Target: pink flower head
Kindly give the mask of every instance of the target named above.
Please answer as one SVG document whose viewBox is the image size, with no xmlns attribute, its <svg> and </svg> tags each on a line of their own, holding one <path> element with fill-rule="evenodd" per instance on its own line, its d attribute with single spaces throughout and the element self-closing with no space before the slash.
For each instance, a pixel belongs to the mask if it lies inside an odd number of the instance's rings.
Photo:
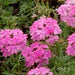
<svg viewBox="0 0 75 75">
<path fill-rule="evenodd" d="M 25 56 L 25 65 L 26 67 L 30 67 L 34 65 L 35 63 L 38 64 L 38 67 L 43 65 L 44 64 L 48 64 L 48 61 L 51 56 L 50 50 L 49 50 L 47 45 L 39 43 L 40 42 L 37 42 L 33 43 L 29 46 L 31 47 L 27 47 L 24 51 L 23 50 L 21 54 L 22 54 L 24 58 Z M 48 49 L 48 50 L 47 51 L 47 49 Z"/>
<path fill-rule="evenodd" d="M 43 17 L 41 18 L 33 23 L 34 24 L 30 27 L 30 31 L 31 39 L 33 39 L 33 41 L 34 41 L 38 40 L 36 41 L 43 40 L 47 37 L 48 37 L 52 34 L 56 35 L 54 34 L 60 34 L 61 32 L 61 30 L 57 23 L 57 21 L 51 18 L 45 18 Z"/>
<path fill-rule="evenodd" d="M 67 40 L 68 40 L 68 46 L 66 50 L 66 52 L 68 55 L 75 56 L 75 33 L 70 36 L 69 37 Z"/>
<path fill-rule="evenodd" d="M 18 53 L 18 51 L 24 50 L 26 43 L 27 39 L 27 35 L 26 34 L 22 34 L 24 33 L 19 29 L 15 29 L 9 30 L 11 29 L 4 29 L 6 30 L 1 30 L 0 33 L 0 44 L 1 52 L 3 52 L 3 56 L 6 57 L 11 55 L 15 53 Z"/>
<path fill-rule="evenodd" d="M 50 37 L 45 41 L 49 44 L 52 45 L 56 42 L 54 41 L 58 41 L 59 37 L 57 35 L 53 36 L 55 35 L 50 35 Z"/>
<path fill-rule="evenodd" d="M 29 71 L 27 75 L 53 75 L 52 71 L 51 73 L 49 69 L 44 67 L 39 67 L 41 68 L 36 68 Z"/>
<path fill-rule="evenodd" d="M 60 15 L 60 19 L 65 22 L 68 23 L 66 24 L 72 27 L 75 27 L 75 0 L 68 0 L 64 3 L 66 4 L 61 5 L 57 10 L 58 14 Z"/>
<path fill-rule="evenodd" d="M 66 0 L 65 4 L 75 5 L 75 0 Z"/>
</svg>

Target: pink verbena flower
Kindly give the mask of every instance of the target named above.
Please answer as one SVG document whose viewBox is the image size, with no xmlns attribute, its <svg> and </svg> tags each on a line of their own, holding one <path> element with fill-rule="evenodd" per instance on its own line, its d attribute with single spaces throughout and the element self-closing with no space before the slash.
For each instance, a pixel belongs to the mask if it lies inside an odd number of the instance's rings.
<svg viewBox="0 0 75 75">
<path fill-rule="evenodd" d="M 66 0 L 65 4 L 75 5 L 75 0 Z"/>
<path fill-rule="evenodd" d="M 69 43 L 70 45 L 74 43 L 75 43 L 75 33 L 74 33 L 70 35 L 67 40 L 68 41 L 68 45 Z"/>
<path fill-rule="evenodd" d="M 4 29 L 6 30 L 1 30 L 0 33 L 0 48 L 2 53 L 3 51 L 3 56 L 6 57 L 11 55 L 15 53 L 18 53 L 18 51 L 24 50 L 26 43 L 27 39 L 27 35 L 26 34 L 22 34 L 24 33 L 19 29 L 15 29 L 9 30 L 11 29 Z"/>
<path fill-rule="evenodd" d="M 40 42 L 36 42 L 34 43 L 32 43 L 29 48 L 28 46 L 24 51 L 23 50 L 21 54 L 22 54 L 24 58 L 25 56 L 25 65 L 26 67 L 30 67 L 34 65 L 35 63 L 38 64 L 38 67 L 43 65 L 44 64 L 48 64 L 48 61 L 51 56 L 51 54 L 50 50 L 49 50 L 47 45 L 39 43 Z M 48 49 L 48 50 L 47 51 L 47 49 Z"/>
<path fill-rule="evenodd" d="M 48 68 L 44 67 L 40 67 L 40 68 L 31 69 L 28 73 L 27 75 L 53 75 L 52 71 L 51 73 L 50 70 Z"/>
<path fill-rule="evenodd" d="M 65 22 L 68 23 L 66 24 L 72 27 L 75 27 L 75 0 L 74 1 L 70 0 L 68 0 L 64 3 L 66 4 L 61 5 L 57 10 L 58 14 L 60 15 L 60 19 Z"/>
<path fill-rule="evenodd" d="M 45 40 L 45 38 L 50 36 L 51 34 L 55 35 L 56 34 L 60 34 L 61 32 L 61 30 L 57 23 L 57 21 L 51 18 L 45 18 L 43 17 L 38 20 L 34 22 L 32 26 L 30 26 L 30 34 L 32 37 L 30 38 L 34 40 L 32 41 L 36 41 L 37 39 L 37 41 L 41 40 Z"/>
<path fill-rule="evenodd" d="M 70 36 L 69 37 L 67 40 L 68 40 L 68 47 L 66 48 L 66 52 L 68 55 L 75 56 L 75 33 Z"/>
<path fill-rule="evenodd" d="M 56 35 L 50 35 L 48 39 L 45 41 L 49 44 L 52 45 L 56 42 L 54 41 L 58 41 L 59 37 Z"/>
</svg>

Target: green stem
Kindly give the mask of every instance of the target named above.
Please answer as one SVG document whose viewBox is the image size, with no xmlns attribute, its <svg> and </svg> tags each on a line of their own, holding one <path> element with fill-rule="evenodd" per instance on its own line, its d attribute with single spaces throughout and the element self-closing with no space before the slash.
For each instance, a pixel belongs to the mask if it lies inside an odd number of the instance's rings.
<svg viewBox="0 0 75 75">
<path fill-rule="evenodd" d="M 18 75 L 20 75 L 20 69 L 19 71 L 20 68 L 19 67 L 20 63 L 18 58 L 18 54 L 16 54 L 16 59 L 18 66 Z"/>
</svg>

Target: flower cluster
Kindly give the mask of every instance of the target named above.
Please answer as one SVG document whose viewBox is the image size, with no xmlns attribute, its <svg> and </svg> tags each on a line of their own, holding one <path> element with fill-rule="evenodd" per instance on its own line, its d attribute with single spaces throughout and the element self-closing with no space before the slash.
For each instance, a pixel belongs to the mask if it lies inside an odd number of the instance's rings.
<svg viewBox="0 0 75 75">
<path fill-rule="evenodd" d="M 24 50 L 26 43 L 27 39 L 27 35 L 26 34 L 22 34 L 24 33 L 19 29 L 15 29 L 9 30 L 11 29 L 4 29 L 6 30 L 1 30 L 0 33 L 0 48 L 2 53 L 3 51 L 3 56 L 6 57 L 18 52 L 19 51 Z"/>
<path fill-rule="evenodd" d="M 0 30 L 0 49 L 3 54 L 4 57 L 10 56 L 10 55 L 18 53 L 20 50 L 21 52 L 21 54 L 24 58 L 25 56 L 25 66 L 28 68 L 36 68 L 31 70 L 26 74 L 29 75 L 53 75 L 52 71 L 51 73 L 50 70 L 47 68 L 43 66 L 47 66 L 50 57 L 51 59 L 53 52 L 50 51 L 48 46 L 50 44 L 51 45 L 52 45 L 57 41 L 58 41 L 59 38 L 58 35 L 59 34 L 61 33 L 61 30 L 55 19 L 42 17 L 38 20 L 33 22 L 35 23 L 32 24 L 32 26 L 30 26 L 30 32 L 31 38 L 33 41 L 33 43 L 29 46 L 27 46 L 27 34 L 25 34 L 19 29 L 10 29 Z M 66 22 L 68 26 L 75 27 L 75 0 L 66 0 L 66 2 L 57 9 L 58 14 L 60 15 L 60 19 L 65 22 Z M 75 33 L 72 34 L 72 35 L 68 37 L 67 42 L 68 40 L 68 47 L 66 49 L 66 54 L 68 55 L 75 56 Z M 36 17 L 36 16 L 34 13 L 32 17 Z M 45 42 L 43 43 L 47 43 L 45 44 L 43 44 L 42 40 L 43 41 Z M 47 44 L 49 44 L 47 45 L 45 45 Z"/>
<path fill-rule="evenodd" d="M 70 36 L 69 37 L 67 40 L 68 40 L 68 46 L 66 52 L 68 55 L 75 56 L 75 33 L 74 33 Z"/>
<path fill-rule="evenodd" d="M 75 27 L 75 0 L 68 0 L 64 3 L 66 4 L 61 5 L 57 10 L 58 14 L 60 15 L 60 19 L 65 22 L 68 23 L 66 24 L 72 27 Z"/>
<path fill-rule="evenodd" d="M 45 40 L 46 38 L 50 38 L 48 39 L 52 40 L 50 39 L 52 35 L 55 37 L 54 35 L 62 33 L 61 32 L 61 30 L 57 23 L 57 21 L 51 18 L 45 18 L 43 17 L 41 18 L 33 23 L 33 24 L 30 28 L 30 34 L 32 37 L 30 38 L 34 40 L 32 41 L 36 41 Z M 56 40 L 53 40 L 54 43 Z"/>
<path fill-rule="evenodd" d="M 28 47 L 24 50 L 23 50 L 21 54 L 23 55 L 24 58 L 25 56 L 25 63 L 26 61 L 25 65 L 26 67 L 30 67 L 34 65 L 35 64 L 37 64 L 38 67 L 42 66 L 44 64 L 48 64 L 48 61 L 51 56 L 51 54 L 50 50 L 49 50 L 47 45 L 39 43 L 40 42 L 36 42 L 34 43 L 33 43 L 29 46 L 31 47 Z"/>
<path fill-rule="evenodd" d="M 49 69 L 44 67 L 39 67 L 41 68 L 36 68 L 29 71 L 27 75 L 53 75 L 52 71 L 51 73 Z"/>
<path fill-rule="evenodd" d="M 56 35 L 50 35 L 48 39 L 45 41 L 49 44 L 52 45 L 56 42 L 54 41 L 58 41 L 59 37 Z"/>
<path fill-rule="evenodd" d="M 65 4 L 66 2 L 66 4 L 75 5 L 75 0 L 66 0 Z"/>
</svg>

